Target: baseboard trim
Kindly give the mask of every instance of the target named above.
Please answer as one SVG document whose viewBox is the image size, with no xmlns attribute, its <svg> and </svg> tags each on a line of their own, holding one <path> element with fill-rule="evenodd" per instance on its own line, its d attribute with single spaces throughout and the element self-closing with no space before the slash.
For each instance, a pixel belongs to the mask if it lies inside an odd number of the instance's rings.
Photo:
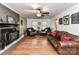
<svg viewBox="0 0 79 59">
<path fill-rule="evenodd" d="M 0 51 L 0 54 L 4 53 L 6 51 L 15 44 L 19 42 L 24 36 L 23 34 L 22 36 L 13 42 L 9 45 L 4 48 L 4 49 Z"/>
</svg>

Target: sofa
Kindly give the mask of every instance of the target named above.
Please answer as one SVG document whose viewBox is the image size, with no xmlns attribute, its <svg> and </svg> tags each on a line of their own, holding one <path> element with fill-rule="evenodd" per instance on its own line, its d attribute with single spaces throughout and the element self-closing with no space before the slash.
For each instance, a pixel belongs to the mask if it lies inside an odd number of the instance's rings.
<svg viewBox="0 0 79 59">
<path fill-rule="evenodd" d="M 67 32 L 63 31 L 56 31 L 52 32 L 49 34 L 47 36 L 48 41 L 51 43 L 58 53 L 58 54 L 63 55 L 79 55 L 79 36 L 71 34 Z M 62 37 L 64 37 L 63 39 L 62 41 Z M 66 35 L 68 36 L 63 36 Z M 54 34 L 51 34 L 52 33 Z"/>
</svg>

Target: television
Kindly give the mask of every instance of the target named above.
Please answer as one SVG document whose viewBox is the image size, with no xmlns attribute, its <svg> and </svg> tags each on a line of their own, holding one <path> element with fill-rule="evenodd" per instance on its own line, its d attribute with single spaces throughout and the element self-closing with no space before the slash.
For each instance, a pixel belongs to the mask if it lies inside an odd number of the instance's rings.
<svg viewBox="0 0 79 59">
<path fill-rule="evenodd" d="M 8 23 L 15 24 L 16 24 L 16 20 L 12 17 L 8 16 L 7 19 Z"/>
</svg>

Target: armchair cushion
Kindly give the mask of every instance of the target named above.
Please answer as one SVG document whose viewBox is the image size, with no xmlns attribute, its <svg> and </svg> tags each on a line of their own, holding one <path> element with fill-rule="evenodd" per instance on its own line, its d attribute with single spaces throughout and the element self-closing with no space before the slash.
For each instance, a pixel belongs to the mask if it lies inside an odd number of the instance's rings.
<svg viewBox="0 0 79 59">
<path fill-rule="evenodd" d="M 28 31 L 32 31 L 30 28 Z"/>
<path fill-rule="evenodd" d="M 49 34 L 51 31 L 50 27 L 48 27 L 46 28 L 41 30 L 40 33 L 43 34 Z"/>
</svg>

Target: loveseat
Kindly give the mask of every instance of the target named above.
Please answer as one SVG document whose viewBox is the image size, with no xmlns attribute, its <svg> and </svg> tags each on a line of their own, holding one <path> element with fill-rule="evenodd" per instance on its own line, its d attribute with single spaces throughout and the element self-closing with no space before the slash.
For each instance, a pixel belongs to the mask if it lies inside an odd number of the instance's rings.
<svg viewBox="0 0 79 59">
<path fill-rule="evenodd" d="M 79 55 L 79 36 L 75 35 L 69 33 L 64 31 L 55 31 L 55 32 L 51 32 L 50 34 L 47 35 L 47 38 L 49 41 L 54 46 L 59 55 L 60 54 L 60 55 Z M 61 37 L 64 37 L 64 38 Z M 52 34 L 51 33 L 52 33 Z M 64 36 L 65 35 L 65 36 Z M 63 40 L 62 40 L 63 39 Z"/>
</svg>

